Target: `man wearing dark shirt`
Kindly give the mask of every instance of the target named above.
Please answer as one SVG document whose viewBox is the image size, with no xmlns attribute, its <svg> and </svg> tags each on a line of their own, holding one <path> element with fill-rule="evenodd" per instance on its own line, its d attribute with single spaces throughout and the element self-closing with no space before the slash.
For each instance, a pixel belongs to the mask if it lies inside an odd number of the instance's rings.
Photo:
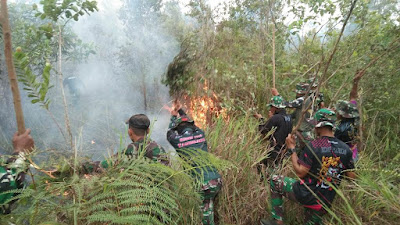
<svg viewBox="0 0 400 225">
<path fill-rule="evenodd" d="M 355 178 L 355 173 L 351 171 L 354 167 L 351 151 L 347 145 L 338 139 L 334 137 L 333 129 L 336 117 L 335 112 L 329 109 L 320 109 L 314 116 L 316 134 L 318 138 L 312 141 L 298 154 L 294 151 L 296 142 L 293 136 L 289 135 L 286 141 L 287 148 L 291 155 L 292 164 L 295 171 L 300 180 L 288 177 L 274 175 L 270 181 L 271 187 L 271 196 L 272 218 L 270 221 L 262 220 L 260 224 L 283 224 L 283 196 L 284 196 L 303 205 L 305 209 L 306 220 L 305 224 L 321 224 L 321 216 L 326 213 L 325 208 L 330 207 L 334 198 L 336 193 L 334 188 L 338 188 L 344 175 L 351 178 Z"/>
<path fill-rule="evenodd" d="M 204 131 L 199 128 L 195 125 L 194 121 L 189 118 L 183 109 L 181 109 L 179 102 L 175 100 L 173 110 L 170 110 L 171 114 L 171 120 L 167 134 L 167 139 L 172 146 L 173 146 L 180 157 L 184 160 L 191 162 L 194 168 L 199 166 L 192 163 L 192 157 L 198 155 L 202 152 L 208 152 L 208 147 Z M 191 175 L 197 182 L 201 181 L 200 194 L 202 201 L 201 209 L 203 214 L 202 224 L 207 225 L 214 225 L 214 201 L 222 186 L 222 178 L 215 167 L 210 165 L 210 166 L 196 168 Z"/>
<path fill-rule="evenodd" d="M 356 162 L 358 158 L 358 149 L 357 145 L 358 139 L 358 132 L 360 116 L 357 107 L 358 87 L 359 77 L 355 77 L 353 80 L 353 85 L 352 89 L 350 93 L 350 101 L 339 100 L 336 105 L 336 111 L 338 115 L 338 123 L 337 128 L 335 131 L 335 137 L 336 137 L 347 144 L 353 152 L 353 158 Z"/>
<path fill-rule="evenodd" d="M 288 135 L 292 130 L 292 121 L 290 116 L 286 114 L 286 112 L 283 98 L 280 96 L 275 96 L 271 99 L 270 108 L 270 114 L 272 115 L 265 123 L 260 114 L 255 116 L 260 119 L 261 124 L 259 126 L 259 130 L 262 135 L 267 135 L 271 130 L 275 129 L 274 133 L 270 137 L 270 147 L 274 149 L 270 153 L 269 159 L 273 160 L 275 164 L 280 164 L 283 157 L 282 153 L 285 146 L 285 140 Z M 264 164 L 267 164 L 267 161 L 263 161 Z"/>
</svg>

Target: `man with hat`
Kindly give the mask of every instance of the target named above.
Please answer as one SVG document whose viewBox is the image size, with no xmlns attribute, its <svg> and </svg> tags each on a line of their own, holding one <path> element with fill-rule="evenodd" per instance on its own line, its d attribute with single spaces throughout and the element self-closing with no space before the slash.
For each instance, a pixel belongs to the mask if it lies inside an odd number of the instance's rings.
<svg viewBox="0 0 400 225">
<path fill-rule="evenodd" d="M 164 148 L 151 139 L 148 135 L 150 131 L 150 120 L 146 115 L 142 114 L 135 114 L 125 123 L 129 125 L 128 134 L 133 143 L 128 145 L 126 150 L 122 153 L 131 159 L 136 159 L 143 156 L 149 159 L 154 162 L 158 162 L 165 165 L 169 165 L 169 161 Z M 95 172 L 102 172 L 102 170 L 109 167 L 109 163 L 108 159 L 103 161 L 87 162 L 83 164 L 83 173 L 87 174 Z M 117 154 L 112 157 L 117 160 Z"/>
<path fill-rule="evenodd" d="M 292 120 L 290 116 L 286 114 L 285 106 L 284 101 L 282 97 L 278 95 L 271 98 L 271 103 L 267 105 L 270 106 L 269 114 L 272 116 L 265 122 L 264 118 L 259 114 L 257 114 L 254 116 L 260 120 L 259 130 L 262 135 L 267 135 L 271 130 L 275 129 L 274 133 L 270 137 L 270 147 L 273 148 L 268 159 L 263 160 L 262 163 L 267 166 L 268 161 L 272 162 L 276 165 L 279 165 L 283 158 L 283 151 L 285 147 L 285 140 L 288 135 L 292 130 Z M 258 168 L 259 173 L 261 168 Z"/>
<path fill-rule="evenodd" d="M 338 125 L 335 131 L 335 137 L 346 143 L 351 149 L 353 152 L 353 159 L 356 160 L 358 159 L 358 154 L 357 141 L 358 133 L 359 117 L 359 113 L 357 108 L 357 104 L 356 100 L 358 96 L 357 90 L 358 88 L 358 83 L 359 79 L 353 79 L 353 85 L 352 89 L 350 93 L 350 101 L 339 100 L 336 105 L 336 111 L 338 115 Z"/>
<path fill-rule="evenodd" d="M 214 224 L 214 200 L 222 186 L 222 179 L 216 168 L 213 166 L 200 167 L 191 161 L 192 156 L 196 156 L 201 155 L 202 152 L 208 152 L 208 147 L 204 131 L 195 125 L 194 121 L 190 119 L 177 101 L 175 101 L 172 109 L 170 109 L 171 116 L 171 120 L 167 134 L 167 139 L 182 159 L 187 161 L 194 167 L 198 167 L 190 174 L 197 182 L 201 182 L 200 191 L 202 202 L 201 208 L 203 215 L 202 222 L 203 224 L 212 225 Z"/>
<path fill-rule="evenodd" d="M 166 157 L 166 153 L 163 147 L 158 144 L 147 136 L 150 131 L 150 120 L 146 115 L 142 114 L 136 114 L 131 117 L 127 122 L 129 126 L 128 133 L 129 136 L 134 143 L 129 144 L 124 154 L 131 158 L 137 158 L 143 151 L 143 155 L 155 162 L 159 162 L 167 166 L 170 163 Z"/>
<path fill-rule="evenodd" d="M 317 111 L 314 117 L 315 131 L 318 138 L 306 145 L 302 151 L 297 153 L 295 150 L 296 141 L 293 135 L 289 135 L 286 139 L 286 144 L 287 150 L 291 155 L 291 159 L 295 173 L 300 180 L 288 177 L 277 175 L 273 175 L 270 182 L 271 188 L 271 197 L 272 219 L 268 221 L 263 219 L 260 224 L 283 224 L 283 196 L 284 196 L 303 205 L 305 209 L 306 224 L 321 224 L 321 216 L 327 213 L 325 209 L 330 208 L 336 193 L 335 189 L 339 187 L 341 180 L 344 176 L 351 178 L 355 178 L 355 174 L 352 170 L 354 166 L 352 157 L 352 153 L 348 146 L 334 136 L 333 129 L 335 125 L 336 115 L 334 111 L 329 109 L 324 108 Z"/>
</svg>

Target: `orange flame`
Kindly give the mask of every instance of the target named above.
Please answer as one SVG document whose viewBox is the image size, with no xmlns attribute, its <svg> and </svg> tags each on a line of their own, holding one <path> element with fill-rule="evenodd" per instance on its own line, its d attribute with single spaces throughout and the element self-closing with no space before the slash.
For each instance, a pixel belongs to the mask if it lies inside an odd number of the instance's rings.
<svg viewBox="0 0 400 225">
<path fill-rule="evenodd" d="M 217 95 L 212 91 L 212 95 L 205 95 L 188 99 L 189 103 L 190 111 L 191 109 L 193 119 L 198 127 L 203 128 L 208 124 L 210 124 L 213 117 L 217 117 L 217 118 L 221 117 L 228 121 L 229 121 L 229 117 L 226 109 L 220 106 L 220 102 Z M 208 86 L 205 80 L 203 87 L 204 92 L 210 93 Z"/>
</svg>

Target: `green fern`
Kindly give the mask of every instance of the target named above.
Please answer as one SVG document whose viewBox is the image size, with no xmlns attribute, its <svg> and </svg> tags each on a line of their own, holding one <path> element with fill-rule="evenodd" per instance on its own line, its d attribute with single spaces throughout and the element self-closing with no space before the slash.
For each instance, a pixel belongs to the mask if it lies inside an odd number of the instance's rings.
<svg viewBox="0 0 400 225">
<path fill-rule="evenodd" d="M 73 225 L 75 213 L 79 224 L 199 224 L 201 219 L 199 207 L 200 203 L 200 198 L 197 187 L 198 183 L 191 177 L 196 169 L 208 166 L 213 166 L 219 169 L 224 169 L 230 167 L 230 163 L 219 159 L 206 152 L 195 154 L 188 152 L 193 158 L 190 163 L 179 157 L 175 158 L 173 168 L 152 162 L 143 157 L 135 160 L 130 160 L 122 156 L 117 157 L 118 163 L 113 163 L 104 173 L 93 176 L 89 179 L 76 175 L 73 168 L 63 170 L 63 174 L 57 174 L 57 179 L 51 179 L 35 175 L 35 184 L 24 190 L 9 191 L 20 194 L 9 201 L 19 199 L 16 209 L 4 220 L 20 224 L 27 220 L 31 224 L 38 224 L 42 221 L 55 221 Z M 65 159 L 63 159 L 61 164 L 65 164 Z"/>
</svg>

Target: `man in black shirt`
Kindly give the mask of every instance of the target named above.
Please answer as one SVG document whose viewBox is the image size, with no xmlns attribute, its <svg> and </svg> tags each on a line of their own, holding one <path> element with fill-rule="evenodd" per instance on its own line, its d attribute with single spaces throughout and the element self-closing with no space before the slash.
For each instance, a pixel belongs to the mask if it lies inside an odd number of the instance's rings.
<svg viewBox="0 0 400 225">
<path fill-rule="evenodd" d="M 261 123 L 259 126 L 259 130 L 262 135 L 267 135 L 271 130 L 275 129 L 274 133 L 270 137 L 270 147 L 274 149 L 270 153 L 269 159 L 273 160 L 274 164 L 279 164 L 282 160 L 283 156 L 283 152 L 285 145 L 285 140 L 288 135 L 292 130 L 292 121 L 290 116 L 286 114 L 286 112 L 283 98 L 280 96 L 275 96 L 271 99 L 271 103 L 268 105 L 271 107 L 269 112 L 272 116 L 265 122 L 263 118 L 259 114 L 255 115 L 259 119 Z M 263 164 L 267 164 L 267 160 L 263 160 Z"/>
<path fill-rule="evenodd" d="M 294 151 L 296 142 L 293 136 L 289 135 L 286 140 L 286 144 L 288 151 L 291 155 L 293 167 L 300 180 L 288 177 L 274 175 L 270 181 L 271 187 L 271 194 L 272 220 L 268 221 L 262 220 L 260 224 L 283 224 L 283 196 L 284 196 L 303 205 L 305 209 L 306 224 L 321 224 L 321 216 L 326 213 L 325 208 L 330 207 L 336 194 L 334 187 L 338 188 L 344 175 L 351 178 L 355 178 L 355 173 L 351 171 L 354 167 L 351 151 L 347 145 L 338 139 L 334 137 L 333 129 L 336 117 L 335 112 L 329 109 L 320 109 L 314 116 L 316 134 L 318 138 L 312 141 L 298 154 Z"/>
</svg>

